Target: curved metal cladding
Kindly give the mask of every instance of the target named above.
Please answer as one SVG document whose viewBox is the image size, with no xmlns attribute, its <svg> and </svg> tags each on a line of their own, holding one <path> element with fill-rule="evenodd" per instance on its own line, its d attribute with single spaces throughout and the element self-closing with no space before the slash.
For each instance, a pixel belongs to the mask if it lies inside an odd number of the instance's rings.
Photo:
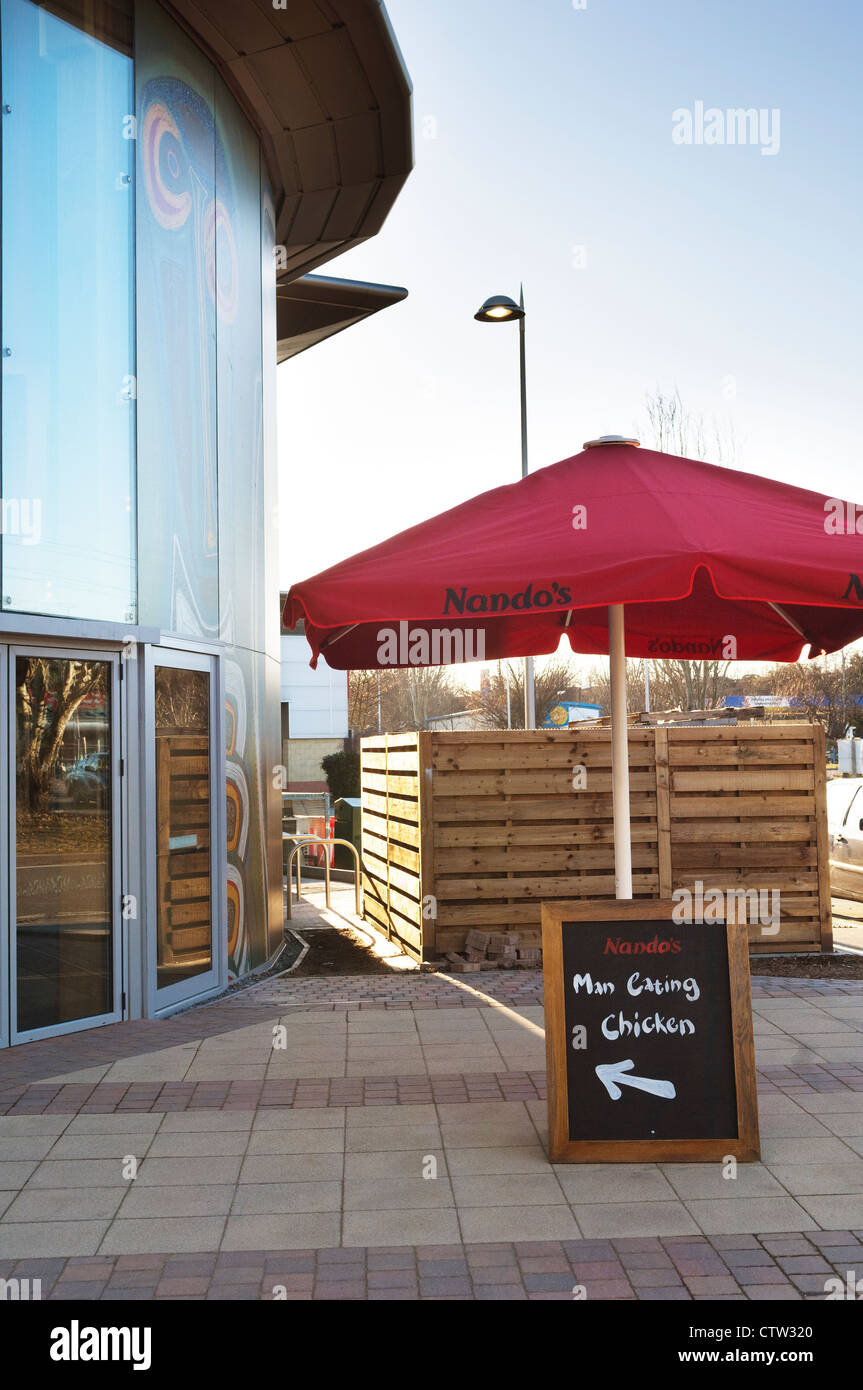
<svg viewBox="0 0 863 1390">
<path fill-rule="evenodd" d="M 266 960 L 281 932 L 280 796 L 273 784 L 279 741 L 278 657 L 272 570 L 275 535 L 275 298 L 271 193 L 262 173 L 258 138 L 212 64 L 154 0 L 139 0 L 136 10 L 136 86 L 138 149 L 137 259 L 138 370 L 139 588 L 142 621 L 171 634 L 219 648 L 224 671 L 228 890 L 227 922 L 229 974 L 238 975 Z"/>
</svg>

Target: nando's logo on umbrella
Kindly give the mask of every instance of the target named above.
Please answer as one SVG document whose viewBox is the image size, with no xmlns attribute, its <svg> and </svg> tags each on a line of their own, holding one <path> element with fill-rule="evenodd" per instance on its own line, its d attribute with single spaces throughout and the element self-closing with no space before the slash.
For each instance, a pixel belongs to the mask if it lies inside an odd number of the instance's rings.
<svg viewBox="0 0 863 1390">
<path fill-rule="evenodd" d="M 659 657 L 715 657 L 727 660 L 737 660 L 737 638 L 731 633 L 722 636 L 705 640 L 656 637 L 649 640 L 647 649 L 649 654 Z"/>
<path fill-rule="evenodd" d="M 466 587 L 457 588 L 447 587 L 443 615 L 483 613 L 502 613 L 510 610 L 521 611 L 571 605 L 572 599 L 571 589 L 553 581 L 550 588 L 539 588 L 535 590 L 531 582 L 522 590 L 511 594 L 504 591 L 493 593 L 469 593 Z"/>
</svg>

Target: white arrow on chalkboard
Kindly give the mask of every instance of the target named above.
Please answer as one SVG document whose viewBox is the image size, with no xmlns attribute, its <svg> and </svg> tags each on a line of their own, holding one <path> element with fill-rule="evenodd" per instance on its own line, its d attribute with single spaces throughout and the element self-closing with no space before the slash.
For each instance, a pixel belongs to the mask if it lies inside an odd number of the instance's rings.
<svg viewBox="0 0 863 1390">
<path fill-rule="evenodd" d="M 620 1085 L 625 1084 L 664 1098 L 675 1098 L 676 1092 L 674 1085 L 669 1081 L 628 1075 L 634 1067 L 634 1061 L 628 1059 L 623 1061 L 611 1064 L 597 1065 L 595 1069 L 597 1076 L 605 1086 L 612 1100 L 616 1101 L 622 1096 Z"/>
</svg>

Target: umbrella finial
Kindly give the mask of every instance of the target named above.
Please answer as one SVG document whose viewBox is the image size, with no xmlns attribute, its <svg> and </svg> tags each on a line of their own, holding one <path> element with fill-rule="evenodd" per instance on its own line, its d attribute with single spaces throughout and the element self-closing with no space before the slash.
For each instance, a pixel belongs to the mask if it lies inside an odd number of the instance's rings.
<svg viewBox="0 0 863 1390">
<path fill-rule="evenodd" d="M 640 441 L 636 439 L 619 435 L 604 435 L 599 438 L 584 442 L 583 449 L 586 450 L 596 447 L 608 445 L 625 445 L 635 447 L 640 447 Z"/>
</svg>

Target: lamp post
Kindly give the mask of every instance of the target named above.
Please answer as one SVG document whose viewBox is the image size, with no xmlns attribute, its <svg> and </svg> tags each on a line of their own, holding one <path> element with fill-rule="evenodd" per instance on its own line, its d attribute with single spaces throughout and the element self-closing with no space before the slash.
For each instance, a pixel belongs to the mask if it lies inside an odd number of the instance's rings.
<svg viewBox="0 0 863 1390">
<path fill-rule="evenodd" d="M 520 387 L 521 430 L 521 451 L 522 477 L 527 477 L 528 470 L 526 375 L 525 336 L 525 313 L 523 287 L 521 285 L 518 305 L 510 297 L 499 295 L 493 296 L 486 300 L 474 316 L 476 320 L 485 323 L 497 323 L 517 320 L 519 325 Z M 531 729 L 536 726 L 535 702 L 534 659 L 530 656 L 524 659 L 525 703 L 525 727 Z"/>
</svg>

